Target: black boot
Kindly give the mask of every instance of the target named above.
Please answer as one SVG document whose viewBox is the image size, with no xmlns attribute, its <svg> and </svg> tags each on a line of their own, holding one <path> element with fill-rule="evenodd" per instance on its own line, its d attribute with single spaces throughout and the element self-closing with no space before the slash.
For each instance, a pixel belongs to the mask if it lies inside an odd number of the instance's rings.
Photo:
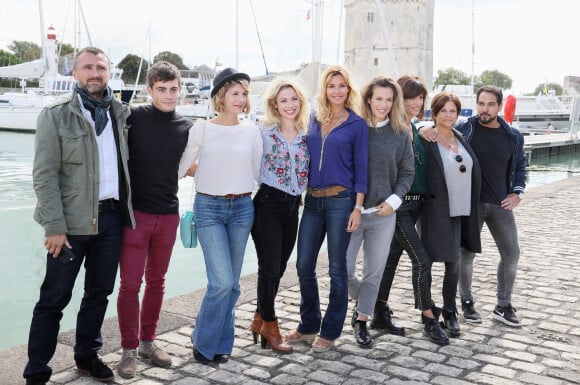
<svg viewBox="0 0 580 385">
<path fill-rule="evenodd" d="M 441 328 L 438 319 L 428 318 L 421 314 L 422 322 L 424 325 L 423 334 L 432 342 L 439 345 L 443 346 L 449 344 L 449 338 Z"/>
<path fill-rule="evenodd" d="M 395 335 L 404 336 L 405 334 L 405 329 L 396 325 L 392 322 L 392 315 L 393 313 L 390 309 L 388 305 L 385 301 L 377 301 L 375 305 L 374 311 L 373 318 L 370 325 L 372 329 L 384 330 L 388 332 L 387 333 Z"/>
<path fill-rule="evenodd" d="M 442 326 L 449 331 L 449 337 L 456 337 L 460 336 L 460 328 L 457 317 L 457 310 L 451 310 L 444 308 L 442 312 L 443 320 L 441 323 Z"/>
<path fill-rule="evenodd" d="M 357 344 L 362 348 L 372 348 L 373 340 L 368 331 L 366 325 L 366 321 L 360 320 L 356 320 L 354 327 L 354 334 Z"/>
</svg>

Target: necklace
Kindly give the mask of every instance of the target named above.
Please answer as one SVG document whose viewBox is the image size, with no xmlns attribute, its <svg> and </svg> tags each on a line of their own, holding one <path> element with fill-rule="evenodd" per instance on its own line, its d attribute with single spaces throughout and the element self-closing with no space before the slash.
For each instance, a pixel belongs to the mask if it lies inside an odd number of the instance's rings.
<svg viewBox="0 0 580 385">
<path fill-rule="evenodd" d="M 323 129 L 323 136 L 327 136 L 332 130 L 340 125 L 345 117 L 345 116 L 347 112 L 346 110 L 343 110 L 342 114 L 340 116 L 336 121 L 334 125 L 331 125 L 332 119 L 330 120 L 328 126 L 327 124 L 328 129 Z"/>
<path fill-rule="evenodd" d="M 446 147 L 451 151 L 452 151 L 457 154 L 458 148 L 457 140 L 454 134 L 452 132 L 450 138 L 443 138 L 443 136 L 440 136 L 437 141 L 442 145 Z"/>
</svg>

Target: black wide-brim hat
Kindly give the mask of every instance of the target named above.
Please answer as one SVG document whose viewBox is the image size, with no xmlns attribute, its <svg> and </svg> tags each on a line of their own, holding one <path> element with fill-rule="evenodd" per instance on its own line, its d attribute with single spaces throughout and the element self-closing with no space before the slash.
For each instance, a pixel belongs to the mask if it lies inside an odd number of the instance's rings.
<svg viewBox="0 0 580 385">
<path fill-rule="evenodd" d="M 243 79 L 250 82 L 250 77 L 245 73 L 238 72 L 232 68 L 226 68 L 216 75 L 213 81 L 213 87 L 211 91 L 211 97 L 213 98 L 217 93 L 227 82 L 236 80 Z"/>
</svg>

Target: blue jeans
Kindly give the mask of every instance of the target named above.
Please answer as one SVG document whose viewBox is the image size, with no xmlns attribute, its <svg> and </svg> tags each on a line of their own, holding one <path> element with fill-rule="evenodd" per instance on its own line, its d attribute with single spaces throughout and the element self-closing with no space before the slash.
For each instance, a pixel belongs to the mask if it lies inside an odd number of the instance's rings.
<svg viewBox="0 0 580 385">
<path fill-rule="evenodd" d="M 317 198 L 307 193 L 298 235 L 297 258 L 297 266 L 301 295 L 301 302 L 300 309 L 301 321 L 297 329 L 301 334 L 314 334 L 320 332 L 321 337 L 330 340 L 335 340 L 341 335 L 348 304 L 348 284 L 346 264 L 346 252 L 351 235 L 346 230 L 349 218 L 355 203 L 355 193 L 347 190 L 335 196 Z M 327 237 L 327 249 L 329 261 L 330 291 L 328 306 L 323 320 L 321 314 L 316 269 L 318 254 L 325 237 Z"/>
<path fill-rule="evenodd" d="M 234 341 L 235 313 L 235 306 L 240 294 L 240 288 L 239 281 L 247 242 L 253 222 L 254 212 L 252 201 L 249 196 L 240 198 L 230 199 L 197 194 L 195 199 L 194 212 L 197 234 L 204 256 L 208 283 L 191 338 L 194 346 L 202 355 L 209 359 L 213 359 L 216 354 L 231 354 Z"/>
<path fill-rule="evenodd" d="M 518 240 L 517 228 L 513 211 L 504 209 L 499 205 L 479 202 L 480 218 L 480 232 L 485 222 L 497 246 L 500 256 L 500 261 L 497 268 L 497 304 L 500 306 L 506 306 L 511 304 L 511 298 L 516 277 L 520 251 Z M 461 252 L 459 282 L 459 290 L 462 301 L 469 300 L 473 300 L 472 285 L 473 266 L 475 253 L 462 248 Z"/>
<path fill-rule="evenodd" d="M 49 381 L 52 371 L 48 364 L 55 352 L 62 312 L 69 303 L 77 276 L 84 261 L 85 272 L 84 293 L 77 317 L 76 332 L 76 342 L 74 348 L 74 358 L 76 362 L 85 362 L 95 357 L 102 346 L 101 329 L 108 302 L 107 297 L 113 292 L 118 266 L 121 245 L 122 231 L 121 214 L 118 208 L 108 208 L 98 214 L 98 235 L 68 235 L 67 237 L 75 257 L 70 263 L 64 264 L 48 254 L 45 277 L 41 287 L 39 300 L 34 308 L 28 343 L 28 362 L 24 371 L 24 378 Z"/>
</svg>

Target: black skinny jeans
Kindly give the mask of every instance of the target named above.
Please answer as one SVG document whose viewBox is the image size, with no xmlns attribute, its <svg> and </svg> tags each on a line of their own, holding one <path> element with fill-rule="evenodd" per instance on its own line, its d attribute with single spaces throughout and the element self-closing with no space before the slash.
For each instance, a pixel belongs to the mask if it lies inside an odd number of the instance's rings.
<svg viewBox="0 0 580 385">
<path fill-rule="evenodd" d="M 278 291 L 280 281 L 285 271 L 297 238 L 298 226 L 298 212 L 301 196 L 293 196 L 263 183 L 254 198 L 254 221 L 251 233 L 256 249 L 258 261 L 258 278 L 257 293 L 258 311 L 264 321 L 271 322 L 276 320 L 275 309 L 275 298 Z"/>
<path fill-rule="evenodd" d="M 422 310 L 426 310 L 430 308 L 431 304 L 431 261 L 422 243 L 415 227 L 416 223 L 421 211 L 422 201 L 418 200 L 407 201 L 405 200 L 396 212 L 396 226 L 387 261 L 381 282 L 377 299 L 380 300 L 388 301 L 390 292 L 398 264 L 404 249 L 409 256 L 412 264 L 412 280 L 415 302 L 415 308 Z"/>
</svg>

